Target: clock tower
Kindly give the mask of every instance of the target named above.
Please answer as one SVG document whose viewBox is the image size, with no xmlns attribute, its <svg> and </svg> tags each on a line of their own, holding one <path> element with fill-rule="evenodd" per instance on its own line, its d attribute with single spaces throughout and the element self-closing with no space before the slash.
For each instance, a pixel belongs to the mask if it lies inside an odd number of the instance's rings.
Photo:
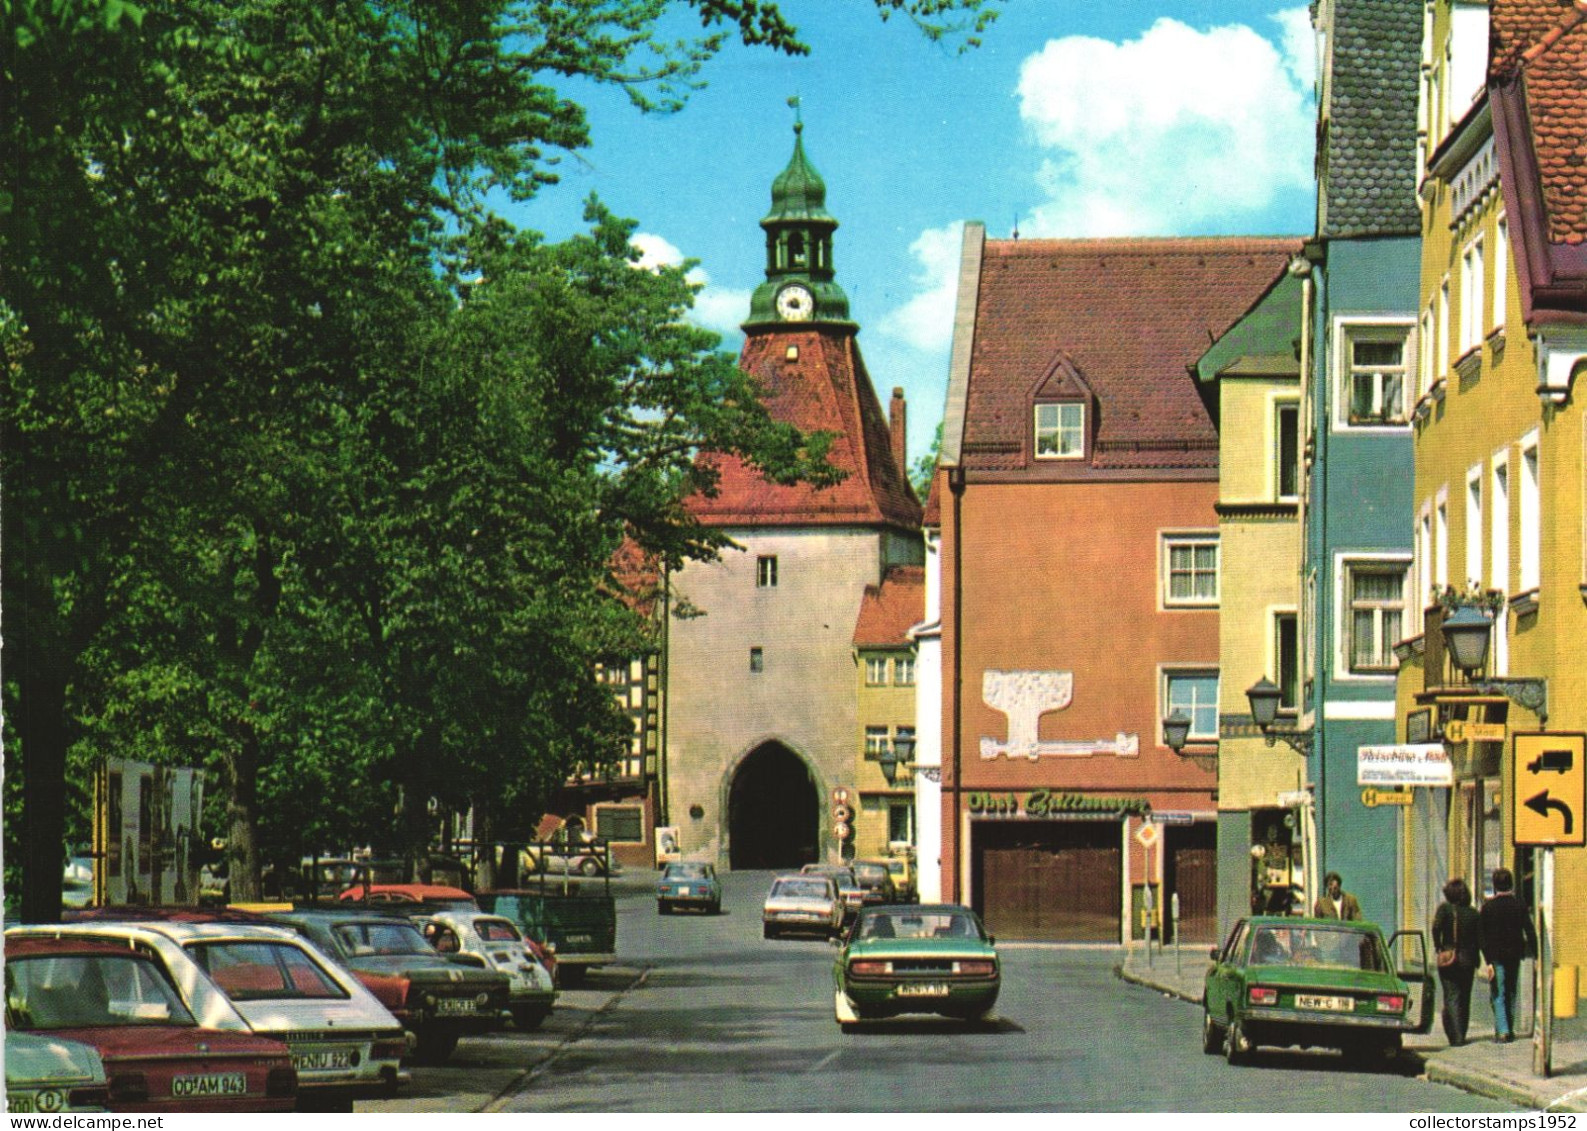
<svg viewBox="0 0 1587 1131">
<path fill-rule="evenodd" d="M 796 121 L 794 151 L 786 168 L 772 182 L 772 210 L 759 222 L 766 235 L 766 280 L 754 290 L 744 331 L 752 333 L 814 323 L 857 330 L 849 318 L 849 300 L 834 279 L 832 236 L 839 224 L 825 209 L 826 186 L 806 156 L 802 144 L 802 122 Z"/>
</svg>

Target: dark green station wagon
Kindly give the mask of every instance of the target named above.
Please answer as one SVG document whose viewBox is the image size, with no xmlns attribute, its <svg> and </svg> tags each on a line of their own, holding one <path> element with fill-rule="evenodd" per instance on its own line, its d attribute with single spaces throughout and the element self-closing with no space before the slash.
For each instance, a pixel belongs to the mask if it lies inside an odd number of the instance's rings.
<svg viewBox="0 0 1587 1131">
<path fill-rule="evenodd" d="M 1364 1065 L 1398 1055 L 1404 1034 L 1429 1031 L 1436 992 L 1423 931 L 1399 931 L 1386 942 L 1378 926 L 1361 921 L 1265 916 L 1239 920 L 1223 947 L 1214 949 L 1204 988 L 1203 1050 L 1209 1054 L 1224 1053 L 1231 1064 L 1243 1063 L 1258 1046 L 1336 1049 Z"/>
</svg>

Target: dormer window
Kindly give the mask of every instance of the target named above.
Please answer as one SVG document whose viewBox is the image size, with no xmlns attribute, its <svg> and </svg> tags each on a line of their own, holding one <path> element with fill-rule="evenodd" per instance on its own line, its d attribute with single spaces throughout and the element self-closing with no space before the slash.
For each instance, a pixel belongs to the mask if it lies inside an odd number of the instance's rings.
<svg viewBox="0 0 1587 1131">
<path fill-rule="evenodd" d="M 1079 459 L 1084 457 L 1084 404 L 1077 402 L 1039 404 L 1035 405 L 1035 454 L 1038 459 Z"/>
</svg>

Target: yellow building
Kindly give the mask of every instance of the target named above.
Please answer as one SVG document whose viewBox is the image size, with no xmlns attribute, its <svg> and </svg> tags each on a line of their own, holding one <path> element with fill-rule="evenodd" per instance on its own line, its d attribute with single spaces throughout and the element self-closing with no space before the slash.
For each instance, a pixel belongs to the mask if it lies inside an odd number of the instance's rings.
<svg viewBox="0 0 1587 1131">
<path fill-rule="evenodd" d="M 1217 757 L 1218 779 L 1218 937 L 1224 937 L 1235 919 L 1254 910 L 1287 910 L 1303 891 L 1313 838 L 1306 759 L 1288 743 L 1269 744 L 1254 726 L 1245 690 L 1265 677 L 1280 688 L 1280 726 L 1294 729 L 1300 707 L 1300 630 L 1298 604 L 1301 555 L 1300 500 L 1303 489 L 1300 360 L 1295 346 L 1302 337 L 1305 261 L 1300 258 L 1198 361 L 1195 374 L 1219 429 L 1219 539 L 1221 547 L 1220 673 Z M 1198 747 L 1189 745 L 1183 754 L 1198 757 Z"/>
<path fill-rule="evenodd" d="M 853 814 L 852 832 L 845 855 L 860 857 L 888 856 L 890 843 L 914 843 L 914 776 L 910 766 L 915 735 L 916 699 L 915 645 L 907 631 L 923 619 L 925 595 L 924 571 L 921 567 L 891 566 L 880 585 L 866 587 L 854 633 L 859 731 L 855 737 L 855 767 L 850 779 L 857 784 L 857 795 L 846 803 Z M 895 761 L 891 780 L 884 771 L 889 754 Z"/>
<path fill-rule="evenodd" d="M 1587 90 L 1579 79 L 1587 48 L 1587 22 L 1549 0 L 1494 0 L 1489 6 L 1440 0 L 1430 6 L 1423 97 L 1425 150 L 1418 400 L 1415 409 L 1414 601 L 1396 698 L 1401 737 L 1409 741 L 1445 740 L 1455 774 L 1445 805 L 1439 789 L 1404 828 L 1420 906 L 1430 909 L 1444 880 L 1461 875 L 1481 894 L 1499 865 L 1513 869 L 1521 892 L 1544 910 L 1554 930 L 1555 958 L 1570 965 L 1587 961 L 1587 853 L 1575 846 L 1543 851 L 1523 804 L 1534 795 L 1523 764 L 1521 790 L 1514 786 L 1516 735 L 1544 729 L 1565 734 L 1587 730 L 1587 550 L 1583 526 L 1584 415 L 1576 393 L 1587 352 L 1587 204 L 1576 175 L 1574 146 L 1587 130 Z M 1486 666 L 1472 677 L 1453 664 L 1444 625 L 1463 606 L 1493 617 Z M 1581 802 L 1566 796 L 1545 839 L 1582 831 Z M 1517 846 L 1517 812 L 1525 830 Z"/>
</svg>

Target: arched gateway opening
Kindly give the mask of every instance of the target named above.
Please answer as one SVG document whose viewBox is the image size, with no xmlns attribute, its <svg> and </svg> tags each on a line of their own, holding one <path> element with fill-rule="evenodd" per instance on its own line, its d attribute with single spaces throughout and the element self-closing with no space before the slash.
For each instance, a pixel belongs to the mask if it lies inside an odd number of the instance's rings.
<svg viewBox="0 0 1587 1131">
<path fill-rule="evenodd" d="M 751 752 L 741 763 L 732 781 L 729 797 L 730 866 L 734 869 L 789 869 L 815 860 L 819 835 L 819 812 L 816 788 L 803 761 L 784 745 L 770 741 Z"/>
</svg>

